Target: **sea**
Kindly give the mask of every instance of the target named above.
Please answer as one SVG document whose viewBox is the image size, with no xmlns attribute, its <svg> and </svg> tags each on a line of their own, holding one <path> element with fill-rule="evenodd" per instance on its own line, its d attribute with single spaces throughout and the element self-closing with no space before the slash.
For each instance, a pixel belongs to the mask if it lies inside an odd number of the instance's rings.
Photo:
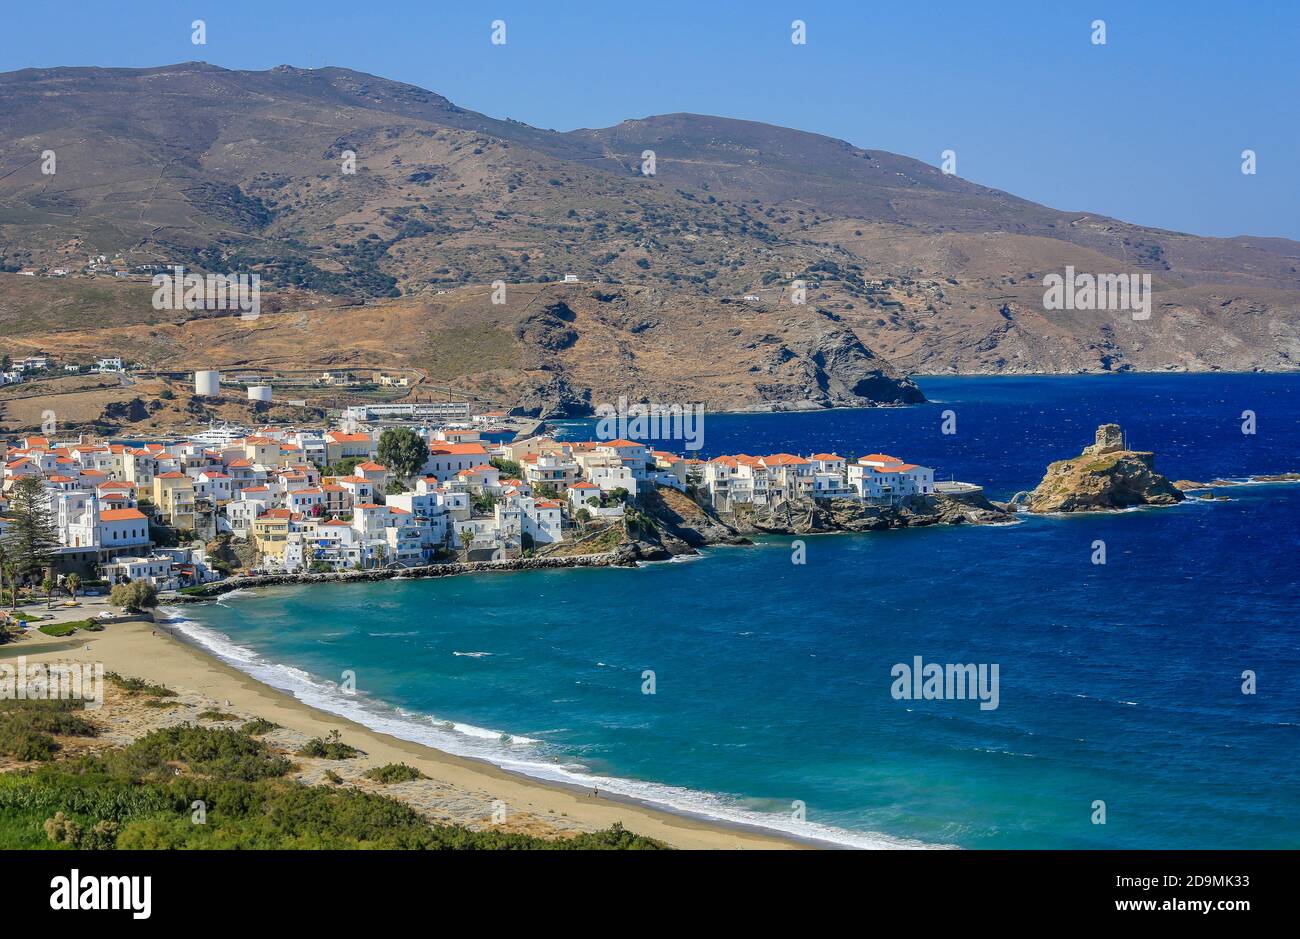
<svg viewBox="0 0 1300 939">
<path fill-rule="evenodd" d="M 1066 517 L 1021 517 L 1015 524 L 757 540 L 753 546 L 709 548 L 701 556 L 627 569 L 577 569 L 243 591 L 176 612 L 178 628 L 227 662 L 307 703 L 387 732 L 542 778 L 583 785 L 684 813 L 763 827 L 845 848 L 1300 848 L 1300 484 L 1249 483 L 1214 490 L 1225 500 Z M 995 499 L 1033 488 L 1050 461 L 1077 455 L 1102 422 L 1120 422 L 1132 448 L 1155 451 L 1157 469 L 1173 479 L 1236 479 L 1300 470 L 1300 375 L 1214 374 L 920 378 L 929 403 L 913 407 L 706 416 L 700 458 L 729 453 L 885 452 L 936 469 L 936 477 L 978 483 Z M 909 696 L 896 676 L 916 663 L 997 668 L 996 698 Z M 589 440 L 593 422 L 565 422 L 559 434 Z"/>
</svg>

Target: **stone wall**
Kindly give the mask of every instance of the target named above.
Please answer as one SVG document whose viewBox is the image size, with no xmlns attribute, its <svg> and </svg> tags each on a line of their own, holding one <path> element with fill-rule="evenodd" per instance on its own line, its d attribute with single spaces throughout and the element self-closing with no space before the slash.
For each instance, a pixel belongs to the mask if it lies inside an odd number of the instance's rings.
<svg viewBox="0 0 1300 939">
<path fill-rule="evenodd" d="M 301 584 L 362 582 L 379 581 L 397 578 L 422 578 L 452 576 L 461 574 L 586 567 L 624 566 L 628 563 L 618 551 L 600 554 L 566 557 L 537 557 L 490 561 L 445 563 L 406 568 L 314 574 L 306 573 L 233 577 L 206 585 L 202 592 L 166 598 L 165 604 L 211 599 L 221 594 L 247 588 Z"/>
</svg>

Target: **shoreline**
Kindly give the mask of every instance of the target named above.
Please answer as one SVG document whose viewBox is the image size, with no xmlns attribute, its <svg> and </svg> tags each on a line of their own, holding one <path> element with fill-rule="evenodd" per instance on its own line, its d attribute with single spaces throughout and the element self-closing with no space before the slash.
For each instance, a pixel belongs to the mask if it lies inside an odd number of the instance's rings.
<svg viewBox="0 0 1300 939">
<path fill-rule="evenodd" d="M 251 588 L 328 583 L 372 582 L 395 579 L 424 579 L 486 573 L 506 573 L 533 570 L 616 567 L 634 566 L 634 562 L 624 559 L 617 550 L 595 554 L 508 559 L 495 561 L 450 562 L 403 568 L 387 568 L 376 570 L 317 573 L 302 572 L 231 577 L 201 585 L 201 592 L 168 594 L 160 599 L 160 605 L 200 603 L 215 600 L 221 595 Z"/>
<path fill-rule="evenodd" d="M 475 753 L 475 742 L 489 741 L 494 745 L 506 738 L 525 747 L 534 742 L 530 738 L 472 725 L 437 720 L 430 714 L 412 713 L 383 699 L 358 696 L 354 707 L 349 698 L 338 698 L 333 689 L 296 666 L 265 658 L 200 620 L 190 620 L 178 609 L 181 620 L 198 627 L 193 633 L 174 623 L 158 623 L 173 638 L 201 656 L 309 710 L 387 738 L 532 785 L 572 793 L 588 804 L 592 788 L 598 786 L 601 800 L 631 806 L 660 818 L 683 819 L 720 831 L 745 833 L 787 847 L 845 850 L 860 849 L 951 849 L 952 845 L 926 843 L 879 833 L 808 824 L 810 831 L 792 831 L 779 824 L 786 816 L 721 805 L 716 809 L 679 804 L 674 798 L 716 799 L 715 793 L 646 780 L 601 774 L 567 760 L 550 763 L 526 756 L 526 748 L 515 754 L 506 749 Z M 228 642 L 235 652 L 231 658 L 249 662 L 250 666 L 292 676 L 287 684 L 232 662 L 209 636 Z M 438 740 L 421 739 L 432 728 L 454 734 L 469 745 L 463 750 Z M 668 835 L 654 834 L 658 838 L 678 846 Z M 729 847 L 745 848 L 750 845 L 734 844 Z M 245 652 L 256 659 L 244 659 Z"/>
<path fill-rule="evenodd" d="M 261 716 L 300 736 L 322 736 L 335 728 L 366 754 L 361 758 L 332 763 L 327 767 L 357 775 L 366 768 L 401 761 L 419 768 L 430 780 L 422 787 L 436 791 L 454 810 L 442 820 L 486 827 L 497 799 L 507 804 L 513 827 L 555 837 L 570 832 L 600 830 L 620 821 L 628 830 L 685 849 L 739 849 L 748 850 L 844 848 L 835 842 L 654 806 L 633 797 L 601 791 L 598 797 L 577 784 L 541 779 L 498 766 L 485 759 L 458 755 L 393 735 L 315 707 L 234 667 L 168 623 L 131 622 L 111 624 L 102 632 L 55 638 L 40 634 L 0 647 L 0 662 L 24 656 L 28 662 L 102 662 L 106 671 L 143 678 L 181 692 L 186 700 L 196 699 L 190 710 L 214 707 L 240 714 L 240 721 Z M 423 786 L 419 782 L 372 790 L 400 799 Z M 178 723 L 162 708 L 154 712 L 158 727 Z M 299 777 L 324 774 L 318 766 Z M 112 710 L 111 702 L 99 715 Z"/>
</svg>

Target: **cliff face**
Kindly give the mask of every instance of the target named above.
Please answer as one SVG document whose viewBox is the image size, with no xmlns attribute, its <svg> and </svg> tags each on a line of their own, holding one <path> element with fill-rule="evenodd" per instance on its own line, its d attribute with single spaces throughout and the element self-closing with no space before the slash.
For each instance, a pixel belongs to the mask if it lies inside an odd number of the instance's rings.
<svg viewBox="0 0 1300 939">
<path fill-rule="evenodd" d="M 676 490 L 660 487 L 656 491 L 642 493 L 641 502 L 648 524 L 630 524 L 618 549 L 621 563 L 662 560 L 678 555 L 693 554 L 702 546 L 751 544 L 747 534 L 800 535 L 874 531 L 936 525 L 991 524 L 1013 522 L 1014 513 L 978 494 L 914 496 L 892 506 L 871 506 L 852 499 L 817 500 L 809 499 L 788 500 L 777 506 L 741 506 L 739 511 L 722 516 Z"/>
<path fill-rule="evenodd" d="M 1168 505 L 1183 501 L 1185 497 L 1167 478 L 1154 470 L 1154 453 L 1125 449 L 1118 424 L 1106 424 L 1098 429 L 1096 443 L 1086 448 L 1080 456 L 1051 463 L 1042 481 L 1028 497 L 1027 504 L 1030 511 L 1040 513 L 1109 510 L 1145 505 Z"/>
<path fill-rule="evenodd" d="M 909 497 L 896 506 L 874 506 L 850 499 L 838 499 L 822 502 L 811 500 L 786 501 L 776 506 L 765 506 L 739 513 L 733 523 L 742 532 L 774 534 L 807 534 L 875 531 L 896 528 L 968 524 L 994 524 L 1012 521 L 1015 516 L 979 495 L 962 496 L 931 495 Z"/>
<path fill-rule="evenodd" d="M 773 411 L 918 403 L 925 400 L 920 389 L 827 312 L 816 309 L 757 310 L 702 297 L 687 303 L 666 292 L 640 287 L 550 285 L 514 291 L 506 303 L 493 307 L 485 296 L 448 298 L 438 308 L 458 323 L 483 322 L 498 330 L 504 317 L 519 317 L 508 327 L 516 341 L 512 372 L 499 368 L 490 373 L 496 392 L 510 387 L 520 413 L 545 419 L 590 415 L 602 401 L 702 402 L 708 410 L 752 410 Z M 486 395 L 495 390 L 467 374 L 462 383 Z"/>
</svg>

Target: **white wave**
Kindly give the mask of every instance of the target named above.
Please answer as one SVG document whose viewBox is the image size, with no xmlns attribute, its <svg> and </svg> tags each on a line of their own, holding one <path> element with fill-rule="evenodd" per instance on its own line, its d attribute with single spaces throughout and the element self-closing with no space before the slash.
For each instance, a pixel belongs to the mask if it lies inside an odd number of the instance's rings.
<svg viewBox="0 0 1300 939">
<path fill-rule="evenodd" d="M 415 713 L 393 707 L 362 694 L 345 694 L 333 683 L 316 679 L 302 669 L 269 661 L 251 649 L 239 645 L 223 633 L 187 617 L 185 612 L 174 608 L 160 608 L 168 617 L 168 626 L 228 664 L 311 707 L 351 720 L 372 730 L 456 755 L 481 759 L 505 769 L 542 780 L 594 789 L 678 813 L 776 832 L 793 837 L 861 849 L 948 849 L 956 846 L 926 843 L 879 833 L 855 831 L 745 807 L 730 797 L 665 784 L 595 774 L 558 753 L 551 762 L 521 758 L 518 750 L 542 743 L 537 739 Z"/>
<path fill-rule="evenodd" d="M 452 651 L 454 656 L 477 658 L 486 657 L 493 655 L 493 653 L 483 651 Z"/>
<path fill-rule="evenodd" d="M 665 559 L 659 560 L 639 560 L 635 562 L 635 567 L 642 568 L 664 564 L 681 563 L 690 561 L 703 559 L 704 554 L 695 554 L 693 555 L 675 555 Z"/>
<path fill-rule="evenodd" d="M 226 605 L 227 601 L 255 595 L 255 591 L 250 588 L 239 588 L 218 595 L 215 601 L 218 605 Z"/>
</svg>

